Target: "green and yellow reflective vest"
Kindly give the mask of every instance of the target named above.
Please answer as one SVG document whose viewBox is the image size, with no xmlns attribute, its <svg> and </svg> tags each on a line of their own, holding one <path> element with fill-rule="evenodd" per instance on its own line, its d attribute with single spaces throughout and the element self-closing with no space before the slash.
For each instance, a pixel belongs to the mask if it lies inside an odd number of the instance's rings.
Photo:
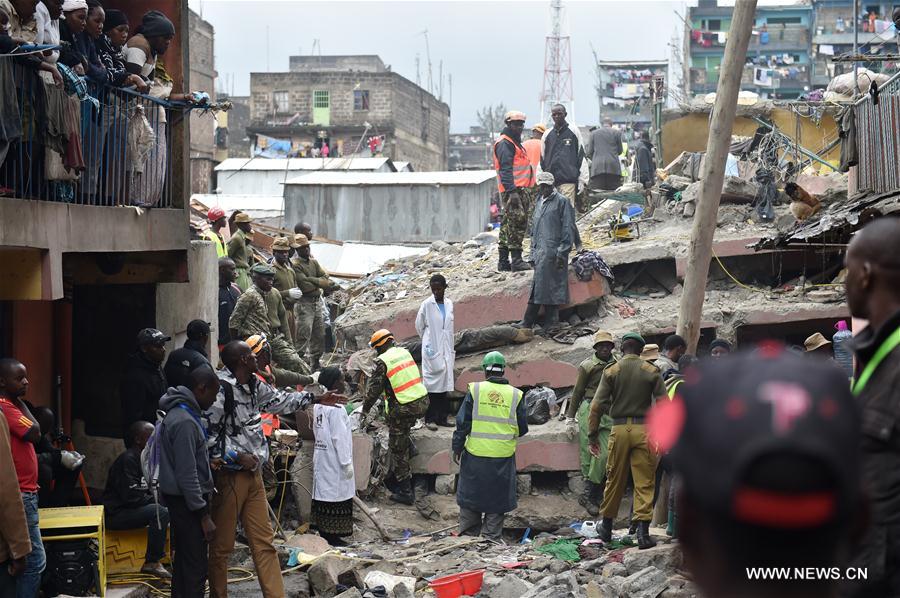
<svg viewBox="0 0 900 598">
<path fill-rule="evenodd" d="M 472 455 L 482 457 L 504 458 L 512 456 L 515 452 L 519 429 L 516 415 L 517 407 L 522 396 L 521 391 L 513 386 L 486 381 L 468 384 L 468 390 L 473 400 L 472 426 L 465 443 L 466 450 Z"/>
<path fill-rule="evenodd" d="M 377 357 L 385 363 L 387 370 L 386 375 L 396 398 L 399 404 L 406 404 L 420 399 L 427 395 L 427 391 L 423 384 L 419 370 L 411 354 L 405 349 L 395 346 Z M 388 408 L 387 400 L 384 405 L 387 412 Z"/>
</svg>

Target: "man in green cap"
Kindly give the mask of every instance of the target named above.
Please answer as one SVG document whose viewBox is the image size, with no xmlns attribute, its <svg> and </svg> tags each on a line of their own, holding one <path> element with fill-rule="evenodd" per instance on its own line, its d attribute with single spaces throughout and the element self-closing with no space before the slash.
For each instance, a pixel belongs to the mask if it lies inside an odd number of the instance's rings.
<svg viewBox="0 0 900 598">
<path fill-rule="evenodd" d="M 227 245 L 227 255 L 234 261 L 237 274 L 237 278 L 235 282 L 242 292 L 247 290 L 251 282 L 248 276 L 248 272 L 251 259 L 251 250 L 249 246 L 252 238 L 252 232 L 251 225 L 252 219 L 247 213 L 239 212 L 233 218 L 234 223 L 238 230 L 230 238 Z"/>
<path fill-rule="evenodd" d="M 297 354 L 293 347 L 291 334 L 285 308 L 279 292 L 273 288 L 275 270 L 269 264 L 257 263 L 250 269 L 253 285 L 239 297 L 229 322 L 232 338 L 247 338 L 256 334 L 265 335 L 272 350 L 272 359 L 276 366 L 304 375 L 310 373 L 309 367 Z"/>
<path fill-rule="evenodd" d="M 598 330 L 594 337 L 594 354 L 579 365 L 577 380 L 566 413 L 566 424 L 567 434 L 570 439 L 579 436 L 581 469 L 584 482 L 584 491 L 578 502 L 595 518 L 599 513 L 598 506 L 603 496 L 608 451 L 606 447 L 613 421 L 607 414 L 600 418 L 598 439 L 600 450 L 600 457 L 594 457 L 589 450 L 588 426 L 591 401 L 600 383 L 604 369 L 617 361 L 613 355 L 614 342 L 611 334 L 604 330 Z"/>
<path fill-rule="evenodd" d="M 460 408 L 452 441 L 453 461 L 459 465 L 457 500 L 459 507 L 459 535 L 480 535 L 500 541 L 506 513 L 517 508 L 516 473 L 515 453 L 518 439 L 528 432 L 525 404 L 520 390 L 510 385 L 504 376 L 506 363 L 502 353 L 493 351 L 484 356 L 483 365 L 486 381 L 469 384 L 467 393 Z"/>
<path fill-rule="evenodd" d="M 637 536 L 639 549 L 654 547 L 655 542 L 650 535 L 649 526 L 652 516 L 652 504 L 657 459 L 651 451 L 647 438 L 645 416 L 653 401 L 666 399 L 666 390 L 658 368 L 640 358 L 646 341 L 638 334 L 632 332 L 624 335 L 621 346 L 622 359 L 605 369 L 590 408 L 589 430 L 590 450 L 593 455 L 600 457 L 599 434 L 600 420 L 603 415 L 609 415 L 613 421 L 608 443 L 607 480 L 600 511 L 602 518 L 598 537 L 608 543 L 611 539 L 613 520 L 618 514 L 620 503 L 627 484 L 629 468 L 632 474 L 634 489 L 633 521 L 637 522 Z"/>
</svg>

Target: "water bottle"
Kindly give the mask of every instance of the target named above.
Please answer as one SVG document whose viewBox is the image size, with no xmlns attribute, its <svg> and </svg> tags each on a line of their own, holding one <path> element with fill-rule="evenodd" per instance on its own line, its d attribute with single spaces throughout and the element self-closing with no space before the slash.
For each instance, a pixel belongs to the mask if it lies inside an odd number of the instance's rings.
<svg viewBox="0 0 900 598">
<path fill-rule="evenodd" d="M 832 340 L 835 360 L 838 365 L 844 370 L 848 378 L 852 377 L 853 373 L 852 358 L 852 353 L 847 344 L 852 337 L 852 333 L 848 328 L 847 322 L 842 320 L 835 325 L 837 331 L 833 336 Z"/>
</svg>

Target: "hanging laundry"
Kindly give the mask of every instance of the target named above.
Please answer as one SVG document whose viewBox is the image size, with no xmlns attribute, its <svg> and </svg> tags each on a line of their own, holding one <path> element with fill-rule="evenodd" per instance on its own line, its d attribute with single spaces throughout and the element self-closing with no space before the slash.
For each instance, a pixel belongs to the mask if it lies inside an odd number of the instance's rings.
<svg viewBox="0 0 900 598">
<path fill-rule="evenodd" d="M 772 86 L 772 71 L 768 69 L 760 68 L 756 67 L 758 68 L 754 68 L 754 85 L 763 86 Z"/>
<path fill-rule="evenodd" d="M 764 45 L 769 43 L 769 32 L 767 31 L 762 31 L 760 34 L 760 43 Z"/>
<path fill-rule="evenodd" d="M 835 54 L 833 45 L 825 44 L 820 44 L 818 47 L 818 52 L 823 55 L 833 56 Z"/>
<path fill-rule="evenodd" d="M 718 43 L 723 45 L 726 43 L 727 39 L 727 32 L 722 31 L 724 32 L 718 32 L 717 35 L 717 39 Z"/>
</svg>

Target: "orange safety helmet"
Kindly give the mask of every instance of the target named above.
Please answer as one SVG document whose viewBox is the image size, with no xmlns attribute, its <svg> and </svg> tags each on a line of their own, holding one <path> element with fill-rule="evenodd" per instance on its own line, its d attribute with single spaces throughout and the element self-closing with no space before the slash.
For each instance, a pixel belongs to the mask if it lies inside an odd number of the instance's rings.
<svg viewBox="0 0 900 598">
<path fill-rule="evenodd" d="M 259 334 L 257 335 L 253 335 L 247 338 L 245 342 L 250 347 L 252 354 L 259 354 L 267 345 L 267 340 L 264 334 Z"/>
<path fill-rule="evenodd" d="M 394 336 L 389 330 L 385 329 L 380 329 L 373 334 L 370 340 L 369 344 L 371 348 L 377 348 L 383 345 L 388 340 L 394 340 Z"/>
</svg>

